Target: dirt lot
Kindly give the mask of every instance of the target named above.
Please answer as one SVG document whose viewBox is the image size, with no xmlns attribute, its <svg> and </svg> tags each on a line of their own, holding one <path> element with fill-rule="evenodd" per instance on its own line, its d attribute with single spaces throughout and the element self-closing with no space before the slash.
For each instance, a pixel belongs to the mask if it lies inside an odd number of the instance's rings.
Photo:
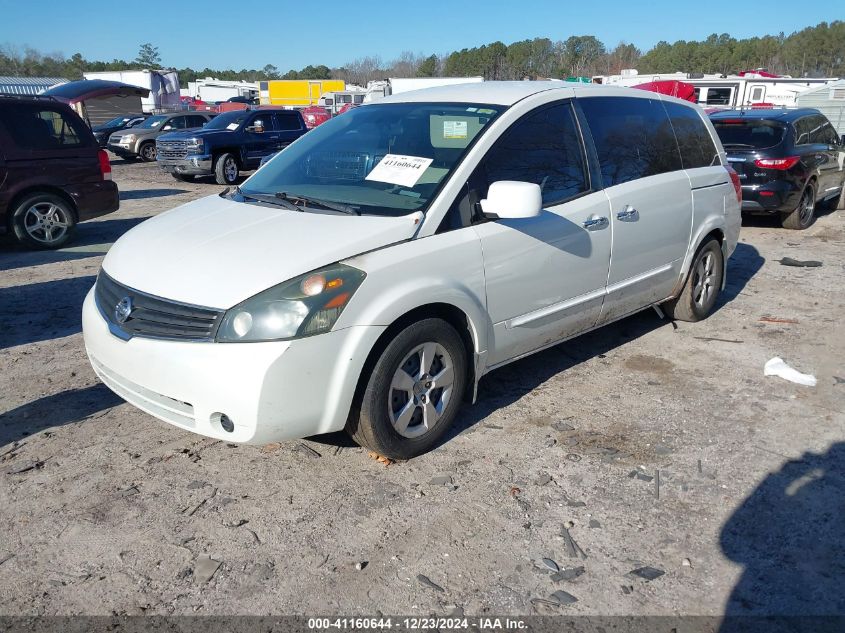
<svg viewBox="0 0 845 633">
<path fill-rule="evenodd" d="M 219 189 L 214 183 L 178 183 L 151 166 L 114 161 L 122 196 L 120 212 L 82 225 L 74 245 L 55 253 L 32 253 L 0 246 L 0 430 L 0 614 L 438 614 L 612 614 L 845 613 L 841 579 L 845 577 L 845 441 L 844 212 L 827 214 L 805 233 L 789 232 L 762 220 L 745 225 L 719 310 L 704 323 L 671 325 L 650 310 L 495 372 L 482 381 L 479 404 L 465 409 L 450 440 L 430 455 L 385 468 L 339 435 L 261 447 L 234 446 L 182 432 L 127 405 L 98 383 L 87 361 L 80 332 L 80 305 L 111 242 L 143 219 Z M 774 355 L 820 380 L 814 389 L 763 375 L 763 364 Z M 783 256 L 823 261 L 821 268 L 793 268 L 778 263 Z"/>
</svg>

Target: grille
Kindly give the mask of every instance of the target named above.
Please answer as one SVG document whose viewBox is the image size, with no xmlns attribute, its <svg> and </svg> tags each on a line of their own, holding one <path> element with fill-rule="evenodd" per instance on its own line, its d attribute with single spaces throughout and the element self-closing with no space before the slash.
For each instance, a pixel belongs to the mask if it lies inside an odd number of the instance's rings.
<svg viewBox="0 0 845 633">
<path fill-rule="evenodd" d="M 203 341 L 212 341 L 224 312 L 216 309 L 193 306 L 151 296 L 120 284 L 101 271 L 97 279 L 95 297 L 98 305 L 105 319 L 115 328 L 131 336 L 180 340 Z M 131 298 L 133 309 L 127 319 L 122 323 L 118 323 L 115 313 L 116 306 L 126 297 Z"/>
<path fill-rule="evenodd" d="M 187 155 L 187 143 L 184 141 L 159 140 L 156 145 L 157 157 L 167 159 L 184 159 Z"/>
</svg>

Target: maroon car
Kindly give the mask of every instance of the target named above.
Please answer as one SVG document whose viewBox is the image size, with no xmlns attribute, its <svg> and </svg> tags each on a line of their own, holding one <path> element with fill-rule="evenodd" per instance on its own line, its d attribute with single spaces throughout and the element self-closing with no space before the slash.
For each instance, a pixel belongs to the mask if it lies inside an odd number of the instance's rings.
<svg viewBox="0 0 845 633">
<path fill-rule="evenodd" d="M 50 98 L 0 95 L 0 232 L 10 232 L 20 242 L 33 248 L 48 249 L 61 247 L 72 237 L 76 223 L 115 211 L 119 206 L 118 186 L 111 179 L 111 167 L 106 152 L 100 149 L 92 132 L 79 116 L 67 105 Z"/>
</svg>

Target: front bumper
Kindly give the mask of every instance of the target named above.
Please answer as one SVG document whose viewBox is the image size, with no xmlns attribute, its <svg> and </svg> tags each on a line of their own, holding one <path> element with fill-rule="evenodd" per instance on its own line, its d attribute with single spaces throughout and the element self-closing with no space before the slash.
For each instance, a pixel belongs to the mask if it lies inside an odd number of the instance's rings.
<svg viewBox="0 0 845 633">
<path fill-rule="evenodd" d="M 85 347 L 92 365 L 99 378 L 112 390 L 133 405 L 162 420 L 186 430 L 225 441 L 260 444 L 342 430 L 345 425 L 360 375 L 370 350 L 386 328 L 381 326 L 357 326 L 295 341 L 256 343 L 214 343 L 161 340 L 137 337 L 125 341 L 112 334 L 96 303 L 92 289 L 84 301 L 82 319 Z M 226 432 L 220 423 L 220 414 L 225 414 L 234 424 L 233 432 Z"/>
<path fill-rule="evenodd" d="M 117 145 L 117 144 L 110 143 L 106 146 L 108 150 L 117 155 L 124 158 L 129 157 L 134 157 L 138 155 L 136 150 L 137 146 L 134 144 Z"/>
<path fill-rule="evenodd" d="M 158 158 L 157 162 L 160 167 L 167 172 L 188 175 L 206 175 L 214 173 L 213 158 L 211 155 L 197 155 L 188 157 L 181 159 L 174 159 Z"/>
</svg>

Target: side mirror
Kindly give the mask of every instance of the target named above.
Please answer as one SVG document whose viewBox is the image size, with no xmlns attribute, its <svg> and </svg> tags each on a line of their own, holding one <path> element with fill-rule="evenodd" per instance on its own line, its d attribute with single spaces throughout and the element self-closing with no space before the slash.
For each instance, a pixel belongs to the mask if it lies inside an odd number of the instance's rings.
<svg viewBox="0 0 845 633">
<path fill-rule="evenodd" d="M 246 132 L 247 131 L 254 133 L 263 133 L 264 131 L 263 121 L 259 120 L 255 120 L 252 125 L 246 128 Z"/>
<path fill-rule="evenodd" d="M 540 186 L 532 183 L 517 181 L 497 181 L 490 185 L 486 199 L 480 201 L 481 208 L 484 215 L 492 219 L 510 219 L 527 218 L 539 216 L 542 210 L 542 196 Z"/>
<path fill-rule="evenodd" d="M 172 126 L 168 124 L 162 127 L 162 131 L 168 131 L 173 129 L 173 126 Z"/>
</svg>

